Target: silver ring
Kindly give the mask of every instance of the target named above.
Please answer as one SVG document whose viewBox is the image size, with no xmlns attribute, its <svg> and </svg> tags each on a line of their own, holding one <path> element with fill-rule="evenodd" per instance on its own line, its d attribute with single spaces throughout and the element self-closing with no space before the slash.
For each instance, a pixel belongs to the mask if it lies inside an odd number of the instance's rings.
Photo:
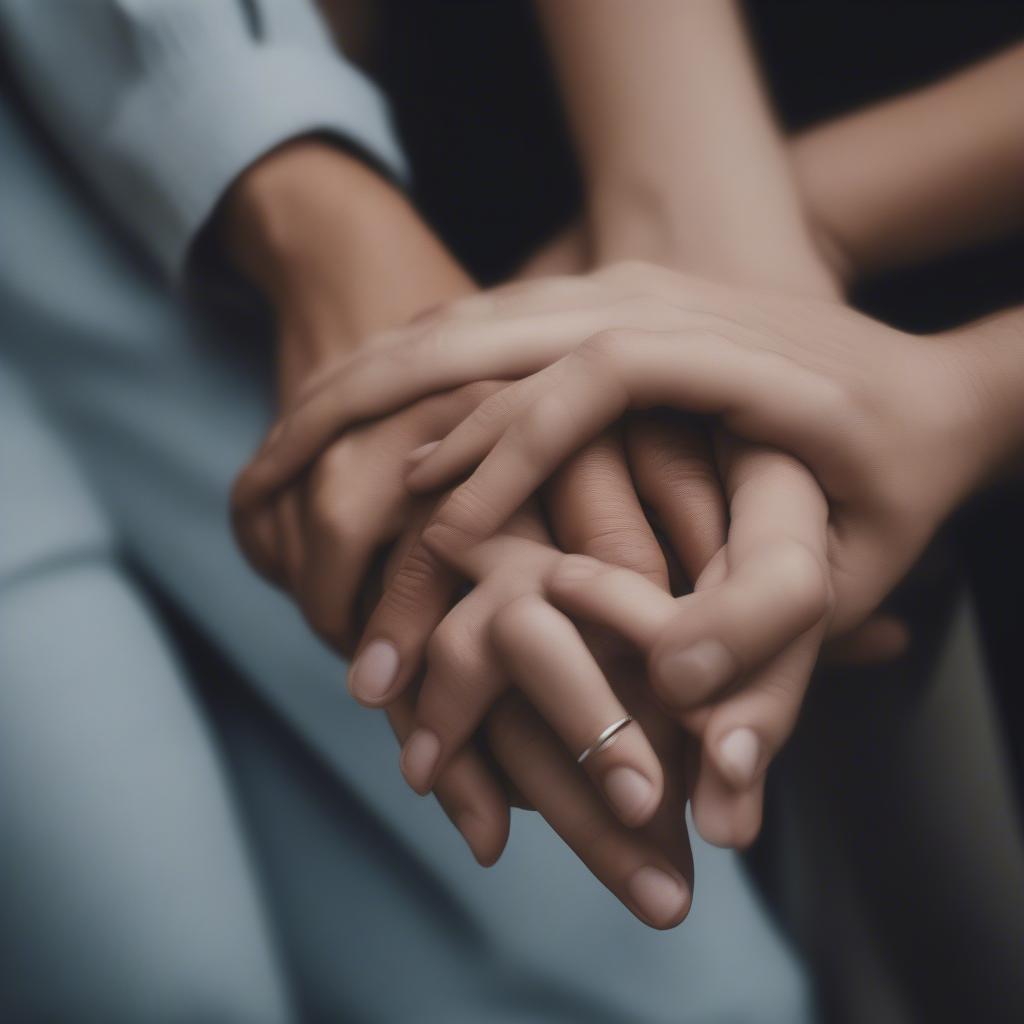
<svg viewBox="0 0 1024 1024">
<path fill-rule="evenodd" d="M 633 717 L 629 714 L 614 722 L 602 731 L 594 743 L 583 751 L 577 759 L 577 764 L 583 764 L 588 757 L 599 752 L 607 746 L 618 733 L 633 721 Z"/>
</svg>

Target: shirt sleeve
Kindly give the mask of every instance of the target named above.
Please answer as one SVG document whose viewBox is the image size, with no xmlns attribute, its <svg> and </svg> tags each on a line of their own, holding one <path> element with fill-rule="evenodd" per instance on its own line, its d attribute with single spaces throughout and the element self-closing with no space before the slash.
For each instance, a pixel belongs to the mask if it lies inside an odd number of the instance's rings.
<svg viewBox="0 0 1024 1024">
<path fill-rule="evenodd" d="M 338 136 L 396 179 L 403 180 L 407 170 L 381 94 L 369 80 L 337 51 L 311 0 L 0 0 L 0 38 L 16 82 L 47 130 L 107 206 L 173 279 L 183 276 L 191 246 L 229 185 L 251 162 L 288 139 L 313 132 Z"/>
</svg>

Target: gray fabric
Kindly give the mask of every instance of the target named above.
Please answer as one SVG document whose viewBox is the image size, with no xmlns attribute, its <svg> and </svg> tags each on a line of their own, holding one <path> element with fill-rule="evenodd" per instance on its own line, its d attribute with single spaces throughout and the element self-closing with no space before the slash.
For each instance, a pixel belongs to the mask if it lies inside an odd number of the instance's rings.
<svg viewBox="0 0 1024 1024">
<path fill-rule="evenodd" d="M 249 856 L 241 836 L 218 752 L 157 621 L 122 568 L 103 515 L 74 465 L 7 368 L 0 370 L 0 819 L 0 1017 L 9 1021 L 214 1021 L 271 1024 L 290 1019 L 289 1000 Z"/>
<path fill-rule="evenodd" d="M 191 244 L 232 180 L 248 165 L 283 141 L 314 131 L 333 134 L 355 144 L 398 177 L 405 173 L 402 154 L 390 127 L 385 101 L 368 79 L 338 53 L 310 0 L 0 0 L 0 39 L 21 86 L 63 150 L 122 223 L 172 277 L 182 274 Z"/>
<path fill-rule="evenodd" d="M 344 693 L 344 666 L 315 641 L 289 602 L 254 578 L 234 549 L 224 511 L 231 478 L 256 443 L 269 416 L 269 368 L 250 330 L 220 327 L 177 303 L 129 256 L 104 223 L 40 151 L 10 108 L 0 109 L 4 180 L 0 195 L 0 359 L 31 381 L 50 420 L 97 495 L 110 532 L 217 646 L 348 795 L 306 814 L 300 793 L 269 761 L 254 761 L 257 828 L 251 857 L 280 865 L 268 875 L 269 949 L 281 943 L 302 991 L 314 986 L 339 1020 L 356 1007 L 369 1019 L 389 1021 L 741 1021 L 796 1024 L 810 1016 L 805 976 L 760 907 L 733 855 L 696 842 L 697 887 L 694 910 L 686 925 L 665 935 L 642 927 L 591 877 L 539 818 L 518 814 L 508 852 L 491 872 L 480 870 L 436 806 L 409 793 L 397 769 L 396 747 L 382 716 L 357 708 Z M 135 802 L 160 801 L 160 790 L 134 764 L 149 755 L 143 733 L 125 734 L 108 755 Z M 205 850 L 205 839 L 173 802 L 160 806 L 162 841 L 171 860 Z M 119 913 L 121 897 L 156 916 L 174 897 L 159 870 L 111 899 L 110 913 Z M 89 807 L 105 798 L 101 787 L 81 796 L 74 826 L 111 834 L 80 841 L 131 845 L 131 835 Z M 100 727 L 115 690 L 94 683 L 84 663 L 77 685 Z M 7 728 L 30 735 L 41 709 L 20 725 L 21 684 L 12 686 Z M 233 969 L 224 954 L 221 984 L 230 991 L 246 983 L 252 960 Z M 64 912 L 39 894 L 40 906 L 19 913 L 60 924 Z M 116 936 L 82 951 L 83 961 L 117 955 Z M 173 929 L 157 921 L 147 943 L 174 946 Z M 2 429 L 20 445 L 34 443 L 14 420 Z M 198 905 L 189 912 L 196 933 L 212 928 Z M 81 615 L 101 614 L 105 601 L 81 599 Z M 231 914 L 213 896 L 206 910 L 213 919 Z M 29 648 L 61 640 L 36 630 Z M 9 797 L 31 811 L 32 792 Z M 182 1020 L 188 1017 L 188 990 L 181 989 Z M 50 754 L 41 746 L 32 754 L 44 766 Z M 275 1013 L 273 990 L 265 998 L 267 1015 Z"/>
</svg>

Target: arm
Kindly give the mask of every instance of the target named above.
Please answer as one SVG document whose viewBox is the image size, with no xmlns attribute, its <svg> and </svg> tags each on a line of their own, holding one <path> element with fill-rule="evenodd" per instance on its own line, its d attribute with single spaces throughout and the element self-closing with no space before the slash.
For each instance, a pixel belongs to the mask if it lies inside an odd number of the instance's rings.
<svg viewBox="0 0 1024 1024">
<path fill-rule="evenodd" d="M 847 115 L 801 133 L 791 144 L 792 159 L 811 220 L 845 278 L 854 278 L 943 255 L 949 251 L 1008 235 L 1024 226 L 1024 44 L 1019 44 L 934 84 Z"/>
<path fill-rule="evenodd" d="M 260 0 L 149 0 L 128 4 L 105 0 L 6 0 L 0 6 L 0 40 L 19 85 L 50 133 L 107 207 L 173 278 L 182 275 L 193 243 L 232 182 L 249 165 L 280 143 L 312 132 L 335 137 L 398 177 L 404 173 L 403 159 L 390 128 L 383 99 L 366 78 L 338 54 L 312 3 L 299 0 L 282 5 Z"/>
<path fill-rule="evenodd" d="M 589 238 L 595 265 L 637 257 L 720 280 L 799 294 L 836 298 L 839 290 L 807 223 L 784 141 L 776 124 L 737 7 L 731 0 L 643 0 L 627 5 L 611 0 L 538 0 L 583 168 Z M 658 696 L 701 741 L 701 767 L 693 799 L 694 816 L 704 838 L 727 845 L 746 845 L 759 830 L 763 771 L 791 730 L 824 635 L 821 607 L 805 619 L 801 588 L 785 588 L 804 555 L 825 566 L 820 489 L 789 456 L 717 433 L 714 454 L 697 430 L 677 420 L 641 415 L 626 420 L 627 449 L 634 480 L 698 590 L 719 595 L 718 616 L 734 622 L 741 607 L 751 636 L 761 629 L 792 639 L 775 650 L 773 662 L 761 672 L 747 673 L 739 698 L 715 691 L 716 710 L 709 716 L 690 716 L 661 689 Z M 731 678 L 729 646 L 707 640 L 703 656 L 717 663 L 698 671 Z M 713 537 L 696 565 L 682 555 L 694 534 Z M 790 593 L 788 628 L 775 617 Z M 715 636 L 716 630 L 705 625 L 690 635 Z M 771 581 L 762 591 L 751 582 L 758 578 Z M 732 590 L 747 594 L 743 600 L 730 600 Z"/>
<path fill-rule="evenodd" d="M 598 1 L 580 18 L 573 3 L 539 3 L 566 94 L 584 170 L 588 201 L 585 231 L 573 236 L 575 253 L 583 256 L 588 242 L 596 259 L 644 258 L 743 283 L 772 285 L 773 259 L 761 243 L 775 239 L 781 264 L 806 244 L 806 232 L 794 232 L 792 201 L 780 195 L 779 186 L 787 174 L 794 174 L 811 238 L 836 279 L 843 283 L 1009 234 L 1024 226 L 1024 110 L 1018 99 L 1024 89 L 1024 44 L 1018 44 L 932 84 L 815 126 L 790 139 L 784 154 L 751 63 L 738 60 L 745 45 L 734 25 L 730 40 L 715 51 L 703 45 L 709 27 L 718 34 L 734 16 L 722 4 L 636 4 L 625 19 L 616 4 Z M 638 65 L 629 52 L 665 55 Z M 735 239 L 753 247 L 738 263 Z M 695 85 L 703 63 L 710 91 Z M 619 115 L 614 124 L 600 117 L 603 108 Z M 745 191 L 747 203 L 730 203 Z M 777 218 L 788 209 L 788 227 Z"/>
<path fill-rule="evenodd" d="M 643 258 L 716 278 L 792 291 L 827 294 L 834 289 L 804 220 L 785 145 L 776 126 L 734 3 L 707 0 L 685 3 L 650 0 L 624 5 L 612 0 L 549 0 L 537 3 L 553 54 L 580 157 L 586 189 L 588 227 L 596 263 Z"/>
<path fill-rule="evenodd" d="M 604 458 L 608 449 L 601 450 L 602 462 L 596 466 L 597 472 L 592 472 L 595 468 L 595 461 L 592 461 L 592 449 L 588 449 L 575 465 L 570 465 L 568 471 L 571 477 L 567 483 L 564 473 L 560 474 L 561 480 L 555 485 L 563 498 L 553 517 L 558 529 L 558 521 L 572 518 L 572 507 L 566 515 L 566 507 L 581 498 L 593 512 L 594 500 L 592 495 L 596 493 L 598 499 L 608 499 L 609 460 Z M 804 284 L 804 289 L 809 290 L 813 287 L 823 287 L 828 284 L 828 276 L 817 262 L 811 249 L 809 235 L 803 228 L 799 219 L 800 208 L 794 197 L 791 183 L 788 179 L 785 167 L 777 168 L 774 174 L 769 166 L 769 172 L 763 180 L 770 186 L 768 190 L 781 203 L 788 203 L 792 217 L 780 217 L 779 222 L 779 233 L 787 232 L 783 244 L 791 246 L 794 262 L 806 258 L 808 267 L 814 266 L 817 279 L 813 286 Z M 628 517 L 622 510 L 627 504 L 621 495 L 616 495 L 616 500 L 619 504 L 620 508 L 608 510 L 613 514 L 595 518 L 603 518 L 603 532 L 606 537 L 612 530 L 621 535 L 623 531 L 623 523 Z M 737 240 L 733 237 L 728 244 L 720 246 L 719 252 L 723 254 L 723 260 L 727 249 L 734 249 L 740 254 L 729 263 L 734 276 L 753 275 L 753 271 L 746 267 L 744 260 L 748 253 L 747 249 L 737 244 Z M 695 135 L 695 145 L 700 147 L 706 134 L 713 142 L 716 130 L 714 122 L 702 117 L 695 111 L 692 126 L 687 126 Z M 756 192 L 759 199 L 763 183 L 761 177 L 751 176 L 731 201 L 737 203 L 754 202 Z M 767 239 L 761 244 L 762 251 L 758 253 L 758 266 L 769 267 L 773 270 L 779 267 L 777 246 L 769 245 Z M 416 377 L 416 387 L 424 393 L 432 389 L 431 380 L 433 368 L 422 366 Z M 343 403 L 345 415 L 357 420 L 360 413 L 357 390 L 349 392 L 349 399 Z M 237 494 L 238 499 L 243 503 L 252 499 L 254 493 L 252 488 L 253 476 L 249 475 Z M 324 413 L 331 415 L 339 410 L 338 395 L 327 397 L 330 392 L 324 391 Z M 770 123 L 766 125 L 755 111 L 754 119 L 757 129 L 771 141 Z M 417 781 L 417 788 L 422 788 L 422 784 L 429 780 L 429 772 L 411 772 Z M 292 439 L 285 447 L 291 450 L 293 454 L 297 451 L 303 451 L 301 444 L 297 447 L 290 447 L 298 440 L 293 431 Z M 704 43 L 716 40 L 715 31 L 704 28 Z M 815 521 L 815 516 L 819 510 L 819 503 L 812 503 L 808 521 Z M 635 497 L 630 493 L 636 514 L 643 523 L 643 516 Z M 436 693 L 437 685 L 428 679 L 424 692 Z M 722 189 L 720 195 L 723 207 L 728 208 L 727 193 L 729 189 Z M 598 478 L 599 487 L 593 488 L 588 487 L 588 479 L 593 476 Z M 431 723 L 435 737 L 441 732 L 436 717 Z M 712 20 L 714 30 L 725 31 L 719 23 L 716 15 Z M 723 160 L 728 151 L 728 147 L 719 147 L 718 157 Z M 785 277 L 792 288 L 796 289 L 795 275 Z M 801 666 L 808 660 L 805 656 L 805 651 L 796 652 L 800 657 Z M 729 842 L 728 834 L 718 831 L 717 837 Z M 571 545 L 573 549 L 589 551 L 585 543 L 579 546 Z M 742 835 L 749 839 L 750 829 L 748 827 L 740 831 Z M 731 22 L 731 30 L 738 34 L 739 28 L 737 23 Z M 306 458 L 312 453 L 312 449 L 305 449 L 305 454 L 299 458 Z M 372 622 L 367 633 L 371 633 L 377 624 Z M 794 217 L 796 226 L 792 229 L 788 226 Z M 694 199 L 693 208 L 698 209 L 701 205 Z M 819 634 L 812 639 L 815 645 L 820 638 Z M 791 479 L 786 470 L 784 474 L 787 482 Z M 772 283 L 777 285 L 779 279 L 772 277 Z M 400 370 L 395 374 L 396 378 L 403 375 Z M 601 554 L 591 548 L 588 553 Z M 628 482 L 628 470 L 623 475 Z M 467 703 L 464 699 L 462 705 L 465 710 Z M 456 675 L 449 673 L 450 678 L 455 679 Z M 764 113 L 763 106 L 756 109 Z M 451 744 L 447 744 L 445 749 L 451 749 Z M 765 271 L 763 276 L 768 277 L 769 273 Z M 487 498 L 486 493 L 482 499 L 486 502 Z M 435 752 L 438 745 L 435 739 Z M 751 801 L 747 801 L 749 810 Z M 551 692 L 556 693 L 553 686 Z M 365 393 L 370 394 L 371 388 Z M 798 256 L 798 251 L 804 255 Z M 408 397 L 414 397 L 411 392 Z M 449 707 L 454 703 L 449 701 Z M 505 367 L 506 374 L 509 367 Z M 758 96 L 755 90 L 754 97 Z M 757 815 L 755 807 L 755 820 Z M 299 433 L 303 432 L 301 427 Z"/>
</svg>

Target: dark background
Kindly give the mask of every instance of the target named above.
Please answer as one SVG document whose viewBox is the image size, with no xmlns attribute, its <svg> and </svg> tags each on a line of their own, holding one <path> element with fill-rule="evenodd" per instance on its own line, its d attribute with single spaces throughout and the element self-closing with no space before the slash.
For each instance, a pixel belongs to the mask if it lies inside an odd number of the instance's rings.
<svg viewBox="0 0 1024 1024">
<path fill-rule="evenodd" d="M 571 220 L 579 205 L 579 185 L 558 102 L 529 3 L 510 0 L 386 0 L 372 63 L 395 106 L 399 129 L 413 164 L 417 202 L 457 255 L 483 282 L 495 282 L 513 270 L 536 246 Z M 867 3 L 763 0 L 746 4 L 751 29 L 782 123 L 792 131 L 871 101 L 927 83 L 1024 37 L 1024 3 Z M 954 522 L 955 554 L 973 583 L 988 657 L 1013 755 L 1019 796 L 1024 793 L 1024 665 L 1019 640 L 1024 608 L 1024 485 L 980 496 Z M 1024 300 L 1024 239 L 1018 237 L 921 268 L 895 273 L 860 286 L 852 298 L 856 305 L 888 322 L 915 331 L 937 331 Z"/>
</svg>

